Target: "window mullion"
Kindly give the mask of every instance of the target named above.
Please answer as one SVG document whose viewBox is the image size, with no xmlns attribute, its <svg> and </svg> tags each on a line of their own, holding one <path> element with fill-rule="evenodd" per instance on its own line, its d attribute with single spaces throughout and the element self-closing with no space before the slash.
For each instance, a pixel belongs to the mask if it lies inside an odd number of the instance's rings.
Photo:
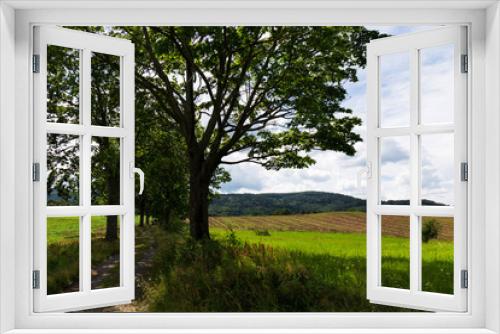
<svg viewBox="0 0 500 334">
<path fill-rule="evenodd" d="M 410 52 L 410 179 L 410 262 L 410 291 L 415 292 L 420 291 L 420 274 L 421 270 L 420 251 L 421 244 L 419 235 L 420 233 L 419 218 L 416 213 L 415 210 L 419 203 L 419 158 L 419 137 L 417 133 L 417 129 L 419 121 L 419 62 L 418 49 L 412 49 Z"/>
<path fill-rule="evenodd" d="M 91 218 L 90 214 L 91 198 L 91 133 L 87 131 L 82 135 L 82 165 L 80 173 L 81 183 L 82 181 L 81 192 L 82 204 L 85 213 L 81 219 L 80 248 L 80 272 L 82 284 L 82 291 L 90 291 L 91 287 Z M 82 52 L 82 68 L 81 72 L 82 80 L 82 99 L 81 106 L 82 124 L 85 129 L 89 129 L 91 122 L 91 51 L 85 48 Z"/>
</svg>

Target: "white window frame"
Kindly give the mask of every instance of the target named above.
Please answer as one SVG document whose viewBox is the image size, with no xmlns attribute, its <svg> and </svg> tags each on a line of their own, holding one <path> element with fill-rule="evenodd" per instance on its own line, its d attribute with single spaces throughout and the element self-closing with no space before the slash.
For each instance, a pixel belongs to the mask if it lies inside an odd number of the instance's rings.
<svg viewBox="0 0 500 334">
<path fill-rule="evenodd" d="M 128 329 L 128 333 L 162 332 L 249 333 L 346 333 L 500 333 L 500 228 L 497 223 L 500 219 L 500 130 L 500 93 L 500 10 L 496 1 L 434 0 L 430 1 L 308 1 L 216 1 L 209 3 L 193 0 L 182 2 L 137 1 L 44 1 L 11 0 L 0 2 L 0 256 L 0 331 L 18 333 L 116 333 Z M 469 220 L 468 256 L 471 262 L 467 313 L 426 313 L 378 314 L 359 313 L 259 314 L 38 314 L 32 313 L 31 262 L 33 204 L 31 199 L 32 116 L 30 59 L 32 26 L 36 24 L 131 25 L 223 25 L 240 24 L 333 25 L 369 24 L 405 25 L 410 24 L 466 24 L 470 26 L 471 86 L 469 93 L 469 134 L 470 170 L 468 214 Z"/>
<path fill-rule="evenodd" d="M 453 26 L 373 40 L 367 47 L 367 156 L 368 165 L 370 169 L 367 188 L 367 296 L 371 302 L 397 306 L 409 306 L 424 310 L 445 310 L 462 312 L 467 310 L 467 290 L 462 285 L 462 271 L 467 269 L 467 181 L 461 180 L 461 163 L 467 163 L 467 89 L 468 73 L 463 72 L 462 56 L 467 55 L 467 30 L 465 26 Z M 420 50 L 444 45 L 453 45 L 453 122 L 449 124 L 422 124 L 420 110 L 421 87 L 427 83 L 421 81 Z M 426 216 L 452 217 L 454 222 L 453 242 L 454 250 L 453 295 L 422 291 L 422 241 L 421 235 L 422 227 L 421 218 Z M 453 134 L 453 161 L 454 206 L 429 206 L 421 205 L 421 137 L 427 134 Z M 381 57 L 404 52 L 409 57 L 409 122 L 407 126 L 395 127 L 383 127 L 381 123 L 380 96 L 381 79 L 380 62 Z M 382 241 L 382 217 L 391 215 L 404 216 L 409 217 L 409 272 L 410 284 L 409 289 L 401 289 L 382 285 L 381 279 Z M 409 165 L 410 201 L 409 205 L 385 205 L 381 203 L 381 189 L 380 185 L 381 171 L 381 147 L 383 138 L 395 138 L 403 136 L 409 139 Z"/>
<path fill-rule="evenodd" d="M 39 272 L 39 288 L 34 290 L 34 312 L 85 310 L 83 309 L 129 303 L 134 299 L 135 279 L 134 233 L 135 229 L 134 157 L 135 153 L 134 112 L 134 46 L 130 41 L 52 26 L 35 26 L 34 30 L 33 43 L 34 51 L 39 57 L 39 73 L 33 74 L 33 110 L 37 110 L 33 117 L 34 139 L 33 148 L 34 162 L 39 164 L 39 180 L 33 184 L 34 203 L 34 235 L 33 268 Z M 53 45 L 78 50 L 80 84 L 79 91 L 79 124 L 68 124 L 47 122 L 47 45 Z M 46 222 L 49 217 L 79 217 L 79 292 L 47 294 L 47 241 L 47 226 Z M 47 134 L 65 134 L 78 136 L 79 150 L 79 204 L 74 206 L 47 206 Z M 97 52 L 119 57 L 120 67 L 119 85 L 120 103 L 119 109 L 120 127 L 112 127 L 91 125 L 91 52 Z M 119 285 L 111 288 L 91 289 L 91 216 L 118 216 L 119 232 Z M 117 138 L 120 142 L 120 205 L 91 205 L 91 141 L 93 136 Z"/>
</svg>

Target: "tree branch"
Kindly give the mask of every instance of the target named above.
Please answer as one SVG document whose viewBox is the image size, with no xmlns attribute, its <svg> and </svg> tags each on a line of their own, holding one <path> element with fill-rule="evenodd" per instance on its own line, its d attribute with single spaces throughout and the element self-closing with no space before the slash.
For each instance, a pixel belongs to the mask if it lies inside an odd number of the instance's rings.
<svg viewBox="0 0 500 334">
<path fill-rule="evenodd" d="M 182 124 L 183 118 L 183 114 L 176 100 L 173 92 L 175 91 L 172 86 L 170 81 L 165 73 L 162 68 L 162 67 L 153 50 L 152 44 L 146 27 L 143 27 L 143 31 L 145 44 L 145 47 L 149 55 L 154 67 L 157 74 L 162 79 L 165 84 L 166 88 L 167 102 L 174 112 L 178 114 L 177 120 Z"/>
</svg>

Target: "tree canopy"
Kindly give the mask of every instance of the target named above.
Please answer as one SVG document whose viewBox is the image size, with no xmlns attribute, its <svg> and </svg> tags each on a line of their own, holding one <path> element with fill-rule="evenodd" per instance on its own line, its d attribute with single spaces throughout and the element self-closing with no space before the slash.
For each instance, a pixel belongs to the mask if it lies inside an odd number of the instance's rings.
<svg viewBox="0 0 500 334">
<path fill-rule="evenodd" d="M 343 84 L 357 81 L 357 70 L 366 64 L 365 44 L 372 39 L 380 37 L 379 33 L 362 27 L 296 27 L 263 26 L 259 27 L 136 27 L 82 28 L 86 30 L 131 39 L 136 49 L 136 112 L 137 154 L 138 165 L 147 170 L 146 192 L 139 205 L 144 211 L 150 202 L 152 211 L 169 216 L 171 211 L 188 211 L 192 236 L 197 239 L 209 238 L 208 205 L 213 190 L 231 178 L 222 166 L 247 162 L 258 164 L 268 169 L 295 168 L 306 168 L 315 162 L 309 153 L 315 150 L 332 150 L 351 155 L 355 153 L 354 144 L 362 139 L 353 129 L 362 122 L 342 103 L 348 96 Z M 92 75 L 96 78 L 92 101 L 99 125 L 113 125 L 116 108 L 115 91 L 118 84 L 114 82 L 117 66 L 103 56 L 111 64 L 93 67 Z M 100 149 L 96 162 L 104 172 L 112 167 L 107 163 L 113 145 L 98 142 Z M 111 197 L 111 180 L 117 180 L 111 173 L 104 173 L 101 179 L 109 186 L 100 193 Z M 72 87 L 62 91 L 70 97 Z"/>
<path fill-rule="evenodd" d="M 347 81 L 357 81 L 356 70 L 366 64 L 364 45 L 371 39 L 379 37 L 379 33 L 360 27 L 128 27 L 122 29 L 123 34 L 136 44 L 137 85 L 150 92 L 157 102 L 163 116 L 172 120 L 175 127 L 185 141 L 190 178 L 189 182 L 190 198 L 189 205 L 192 236 L 196 238 L 208 237 L 208 189 L 221 165 L 246 162 L 257 163 L 268 169 L 305 168 L 315 162 L 308 153 L 314 150 L 335 150 L 352 156 L 355 152 L 354 144 L 362 139 L 352 129 L 362 121 L 341 105 L 347 94 L 343 85 Z M 235 159 L 235 152 L 240 158 Z"/>
</svg>

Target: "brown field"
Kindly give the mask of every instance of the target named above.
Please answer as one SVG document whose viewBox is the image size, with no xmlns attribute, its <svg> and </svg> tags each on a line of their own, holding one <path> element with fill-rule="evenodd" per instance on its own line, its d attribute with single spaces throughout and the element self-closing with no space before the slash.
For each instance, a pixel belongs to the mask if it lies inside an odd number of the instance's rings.
<svg viewBox="0 0 500 334">
<path fill-rule="evenodd" d="M 343 232 L 366 233 L 366 214 L 361 212 L 328 212 L 323 213 L 288 215 L 254 216 L 210 217 L 210 226 L 227 229 L 242 230 L 263 230 L 286 231 L 307 231 L 330 232 Z M 383 234 L 392 236 L 403 237 L 409 237 L 409 230 L 408 217 L 398 216 L 383 216 Z M 441 227 L 438 239 L 443 240 L 452 240 L 453 232 L 453 219 L 444 217 L 433 217 L 440 223 Z M 424 220 L 431 219 L 427 216 Z"/>
</svg>

